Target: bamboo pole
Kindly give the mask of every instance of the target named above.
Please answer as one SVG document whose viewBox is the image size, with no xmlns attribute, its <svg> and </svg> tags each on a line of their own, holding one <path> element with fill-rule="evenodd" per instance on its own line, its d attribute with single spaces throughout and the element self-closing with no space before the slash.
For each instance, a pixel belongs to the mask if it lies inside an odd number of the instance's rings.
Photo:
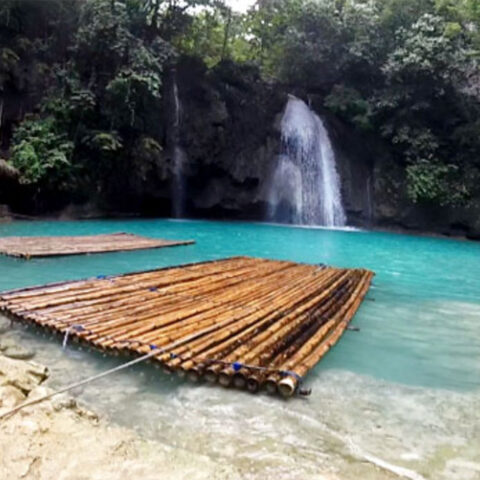
<svg viewBox="0 0 480 480">
<path fill-rule="evenodd" d="M 210 260 L 199 262 L 166 267 L 127 273 L 115 275 L 106 278 L 115 278 L 116 281 L 125 281 L 133 278 L 137 279 L 144 275 L 149 275 L 155 273 L 162 275 L 168 274 L 172 271 L 177 271 L 181 270 L 185 272 L 189 272 L 193 270 L 204 270 L 208 267 L 214 265 L 221 269 L 225 265 L 235 263 L 242 261 L 249 261 L 253 263 L 257 261 L 268 261 L 264 259 L 258 259 L 251 257 L 237 256 L 214 260 Z M 77 285 L 97 281 L 99 277 L 91 277 L 83 280 L 54 282 L 44 285 L 37 285 L 28 287 L 24 287 L 8 290 L 0 294 L 0 298 L 21 298 L 28 297 L 38 291 L 46 291 L 54 292 L 58 289 L 69 289 Z"/>
<path fill-rule="evenodd" d="M 83 291 L 76 295 L 69 292 L 65 295 L 62 294 L 50 296 L 40 294 L 40 299 L 36 301 L 22 302 L 22 305 L 26 305 L 29 309 L 39 309 L 67 303 L 77 302 L 84 300 L 100 299 L 115 294 L 131 293 L 140 290 L 153 287 L 159 288 L 168 286 L 171 282 L 168 272 L 164 278 L 162 284 L 162 275 L 157 272 L 153 272 L 141 281 L 138 279 L 134 282 L 129 281 L 132 279 L 125 279 L 120 283 L 115 277 L 113 282 L 107 282 L 102 279 L 97 281 L 95 291 Z M 192 276 L 181 277 L 183 272 L 178 272 L 180 276 L 176 281 L 180 282 L 185 281 L 190 281 Z M 206 274 L 200 271 L 198 274 L 193 273 L 193 277 L 200 278 Z M 14 305 L 15 301 L 10 300 L 10 305 Z M 177 272 L 170 272 L 171 275 Z M 44 298 L 43 302 L 41 298 Z"/>
<path fill-rule="evenodd" d="M 371 279 L 371 273 L 360 270 L 348 270 L 285 262 L 237 257 L 230 259 L 103 278 L 96 278 L 17 290 L 0 294 L 0 308 L 12 316 L 58 332 L 67 332 L 71 338 L 107 351 L 140 354 L 149 352 L 152 344 L 159 349 L 174 344 L 178 346 L 154 357 L 165 371 L 176 371 L 194 381 L 203 376 L 208 380 L 256 391 L 262 383 L 288 396 L 297 388 L 298 376 L 303 376 L 340 337 L 359 305 Z M 283 375 L 278 372 L 290 370 L 291 375 Z"/>
<path fill-rule="evenodd" d="M 244 290 L 240 292 L 235 288 L 234 290 L 225 292 L 225 301 L 220 309 L 212 309 L 202 314 L 202 317 L 191 316 L 190 319 L 198 326 L 201 322 L 213 320 L 220 326 L 224 318 L 228 319 L 227 324 L 232 322 L 232 316 L 238 312 L 255 311 L 258 307 L 258 297 L 260 297 L 260 301 L 264 301 L 261 295 L 266 295 L 272 292 L 271 282 L 275 281 L 275 285 L 282 281 L 282 278 L 299 278 L 295 273 L 290 270 L 281 277 L 277 276 L 271 278 L 269 277 L 262 280 L 262 283 L 258 282 L 249 286 L 248 290 Z M 148 341 L 156 342 L 163 337 L 163 330 L 160 330 L 160 337 L 149 337 Z"/>
<path fill-rule="evenodd" d="M 26 258 L 95 253 L 112 252 L 145 249 L 168 247 L 174 246 L 187 245 L 194 243 L 192 240 L 183 241 L 156 239 L 143 237 L 131 234 L 121 233 L 116 234 L 108 234 L 88 236 L 68 237 L 8 237 L 0 238 L 0 253 L 12 256 Z"/>
<path fill-rule="evenodd" d="M 93 291 L 85 288 L 85 284 L 105 294 L 112 295 L 111 288 L 117 288 L 122 285 L 130 287 L 128 291 L 135 291 L 131 284 L 139 289 L 155 286 L 159 287 L 174 283 L 189 281 L 193 278 L 200 278 L 206 275 L 214 275 L 223 273 L 231 269 L 237 269 L 254 264 L 253 259 L 244 260 L 241 256 L 221 261 L 205 262 L 196 266 L 196 264 L 179 267 L 169 267 L 162 269 L 139 272 L 101 279 L 95 278 L 82 281 L 65 282 L 49 285 L 45 287 L 32 287 L 25 289 L 26 292 L 15 290 L 3 293 L 1 298 L 12 306 L 17 302 L 35 308 L 42 307 L 37 305 L 32 305 L 32 300 L 54 294 L 54 298 L 62 298 L 66 295 L 75 295 L 75 290 L 85 294 Z M 34 297 L 26 301 L 25 296 Z M 115 284 L 109 284 L 111 280 Z M 161 283 L 156 285 L 156 281 Z"/>
<path fill-rule="evenodd" d="M 333 320 L 327 324 L 315 335 L 310 338 L 296 354 L 291 357 L 287 363 L 282 366 L 282 370 L 292 371 L 301 377 L 321 359 L 328 350 L 338 339 L 354 315 L 368 289 L 373 274 L 370 272 L 365 272 L 362 277 L 349 301 L 344 304 L 339 312 Z M 284 396 L 291 396 L 298 385 L 298 378 L 291 376 L 287 376 L 278 383 L 278 390 Z M 328 343 L 328 348 L 325 348 L 325 336 L 338 326 L 342 326 L 340 334 L 333 337 L 333 343 Z"/>
<path fill-rule="evenodd" d="M 186 319 L 199 314 L 207 314 L 214 309 L 223 305 L 216 302 L 213 305 L 209 302 L 201 301 L 202 299 L 194 296 L 187 304 L 180 305 L 181 308 L 175 309 L 169 313 L 164 312 L 160 317 L 158 309 L 155 314 L 145 318 L 143 323 L 134 330 L 127 328 L 120 331 L 114 331 L 118 335 L 118 340 L 124 340 L 126 336 L 148 334 L 164 327 Z M 224 294 L 227 300 L 233 295 L 227 290 Z M 241 289 L 236 288 L 237 297 L 241 295 Z M 225 303 L 226 306 L 231 307 L 231 303 Z M 221 301 L 226 301 L 223 297 Z M 153 320 L 149 321 L 151 317 Z"/>
<path fill-rule="evenodd" d="M 136 291 L 129 293 L 124 292 L 120 295 L 112 294 L 97 301 L 87 301 L 82 304 L 81 308 L 77 308 L 78 303 L 62 305 L 62 311 L 57 309 L 60 307 L 49 308 L 38 311 L 31 317 L 34 321 L 36 316 L 40 316 L 39 321 L 44 321 L 44 314 L 49 315 L 55 313 L 51 323 L 60 328 L 67 326 L 74 320 L 77 324 L 80 317 L 83 323 L 96 323 L 87 317 L 97 318 L 101 312 L 107 311 L 109 313 L 102 313 L 101 319 L 106 325 L 107 317 L 111 316 L 118 319 L 118 317 L 115 305 L 123 305 L 130 306 L 130 311 L 136 307 L 138 303 L 145 304 L 144 299 L 152 297 L 154 302 L 161 302 L 160 294 L 175 293 L 175 291 L 171 291 L 164 288 L 160 289 L 156 288 L 143 288 L 141 291 L 145 294 L 140 294 Z M 71 312 L 64 316 L 61 311 Z M 170 295 L 171 298 L 180 298 L 177 293 L 174 297 Z M 193 288 L 191 293 L 196 293 Z M 111 298 L 111 302 L 107 301 Z M 60 320 L 64 320 L 63 324 Z M 89 305 L 85 306 L 86 302 Z M 154 305 L 149 306 L 154 307 Z"/>
<path fill-rule="evenodd" d="M 232 317 L 228 316 L 224 319 L 221 326 L 228 329 L 222 329 L 218 336 L 205 339 L 199 339 L 194 343 L 185 346 L 182 351 L 178 350 L 174 353 L 182 354 L 182 359 L 187 361 L 182 364 L 181 368 L 185 370 L 191 367 L 196 355 L 211 356 L 225 355 L 239 344 L 279 320 L 283 314 L 291 309 L 291 302 L 297 296 L 309 291 L 314 281 L 310 284 L 304 283 L 292 288 L 290 283 L 283 285 L 277 283 L 277 288 L 254 305 L 250 305 L 237 316 Z M 173 360 L 168 364 L 175 367 L 180 362 Z"/>
<path fill-rule="evenodd" d="M 173 302 L 174 303 L 186 300 L 191 303 L 200 300 L 199 295 L 207 291 L 194 288 L 192 288 L 189 295 L 180 294 L 173 290 L 165 289 L 152 292 L 145 290 L 144 296 L 136 294 L 129 295 L 122 297 L 121 302 L 125 302 L 132 307 L 128 310 L 127 320 L 135 310 L 137 320 L 141 320 L 139 313 L 142 311 L 153 311 L 157 314 L 163 313 L 155 309 L 157 303 L 166 307 Z M 109 319 L 112 318 L 114 322 L 118 323 L 122 320 L 115 308 L 109 309 L 107 314 L 104 313 L 100 316 L 101 309 L 93 308 L 93 314 L 91 310 L 83 311 L 73 310 L 74 314 L 73 318 L 77 323 L 81 323 L 87 325 L 92 325 L 97 322 L 101 321 L 105 327 L 109 326 Z M 219 290 L 227 284 L 217 284 L 209 284 L 208 294 L 215 290 Z M 55 315 L 55 324 L 59 329 L 71 323 L 67 321 L 63 324 L 59 324 Z M 144 300 L 148 296 L 153 299 L 146 305 Z M 241 279 L 235 279 L 234 283 L 242 282 Z M 211 298 L 208 302 L 212 302 Z M 60 319 L 65 317 L 60 316 Z"/>
<path fill-rule="evenodd" d="M 288 283 L 285 287 L 285 291 L 279 290 L 276 291 L 278 298 L 267 299 L 267 305 L 261 312 L 261 323 L 257 324 L 253 322 L 245 323 L 245 329 L 239 329 L 240 333 L 238 337 L 233 335 L 227 337 L 222 344 L 213 340 L 208 348 L 202 351 L 200 348 L 198 352 L 193 351 L 192 355 L 201 353 L 201 357 L 215 358 L 233 362 L 237 360 L 236 354 L 237 349 L 248 342 L 252 342 L 260 334 L 268 330 L 275 324 L 279 322 L 294 310 L 298 304 L 315 294 L 318 289 L 318 283 L 322 277 L 318 276 L 312 278 L 311 284 L 307 284 L 299 282 L 292 288 Z M 207 377 L 210 381 L 214 381 L 218 372 L 221 368 L 219 365 L 212 365 L 207 368 Z M 324 272 L 323 276 L 324 282 L 333 275 L 333 272 Z M 183 366 L 183 368 L 188 368 L 189 364 Z M 197 361 L 201 362 L 201 358 Z"/>
<path fill-rule="evenodd" d="M 301 301 L 296 308 L 268 330 L 255 337 L 249 342 L 241 346 L 234 352 L 225 358 L 225 361 L 245 363 L 255 365 L 259 365 L 261 361 L 261 355 L 275 344 L 281 336 L 295 328 L 304 321 L 303 314 L 330 295 L 340 283 L 346 279 L 349 273 L 347 272 L 336 272 L 332 279 L 334 281 L 319 288 L 316 296 L 306 301 Z M 232 368 L 226 368 L 219 373 L 219 380 L 222 385 L 228 386 L 234 371 Z"/>
<path fill-rule="evenodd" d="M 287 335 L 269 352 L 268 356 L 264 356 L 262 363 L 268 365 L 274 370 L 279 369 L 281 365 L 301 347 L 322 325 L 328 321 L 338 308 L 338 304 L 344 302 L 350 295 L 354 287 L 352 280 L 348 280 L 346 284 L 338 289 L 327 301 L 319 307 L 314 308 L 305 315 L 306 319 L 303 325 L 294 331 L 291 335 Z M 245 376 L 247 387 L 252 392 L 257 391 L 268 375 L 268 371 L 247 371 L 245 373 L 239 372 L 235 374 Z"/>
</svg>

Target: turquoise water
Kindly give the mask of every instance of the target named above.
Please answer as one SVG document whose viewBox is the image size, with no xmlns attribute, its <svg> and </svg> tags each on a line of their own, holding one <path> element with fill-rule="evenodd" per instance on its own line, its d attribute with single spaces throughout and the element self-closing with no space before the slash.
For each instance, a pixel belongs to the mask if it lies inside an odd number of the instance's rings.
<svg viewBox="0 0 480 480">
<path fill-rule="evenodd" d="M 128 373 L 81 392 L 83 398 L 97 404 L 121 423 L 138 426 L 153 437 L 163 439 L 166 431 L 175 436 L 175 445 L 236 465 L 245 478 L 306 478 L 319 467 L 342 478 L 391 478 L 353 461 L 338 438 L 351 438 L 388 461 L 420 471 L 425 478 L 480 479 L 480 425 L 476 413 L 480 404 L 480 243 L 375 232 L 327 230 L 246 223 L 156 220 L 132 220 L 128 221 L 22 222 L 0 225 L 0 235 L 71 235 L 125 231 L 153 237 L 196 240 L 196 245 L 155 250 L 33 260 L 27 261 L 0 257 L 0 290 L 67 279 L 126 272 L 237 255 L 247 255 L 348 267 L 366 267 L 376 272 L 373 286 L 354 320 L 361 332 L 349 331 L 306 380 L 314 391 L 309 399 L 284 402 L 206 386 L 195 387 L 175 379 L 166 381 L 162 374 L 140 369 L 143 376 Z M 38 359 L 56 359 L 58 372 L 94 373 L 118 360 L 105 360 L 84 352 L 65 356 L 55 339 L 38 340 L 31 331 L 17 334 L 39 350 Z M 157 423 L 151 421 L 151 409 L 158 401 L 163 405 Z M 117 392 L 108 399 L 99 400 L 101 389 L 107 386 Z M 285 474 L 295 464 L 299 477 Z M 235 442 L 236 448 L 225 449 L 225 441 Z M 252 428 L 252 436 L 242 434 L 245 428 Z"/>
<path fill-rule="evenodd" d="M 480 388 L 480 243 L 382 233 L 296 228 L 260 224 L 157 220 L 143 221 L 101 221 L 16 223 L 0 226 L 0 235 L 74 235 L 128 231 L 143 235 L 173 239 L 195 239 L 197 243 L 193 246 L 144 251 L 32 260 L 28 261 L 0 257 L 0 290 L 61 280 L 80 278 L 102 274 L 112 274 L 237 255 L 246 255 L 349 267 L 366 267 L 376 272 L 373 288 L 355 320 L 361 330 L 360 334 L 349 333 L 322 364 L 322 368 L 342 368 L 396 382 L 462 390 Z"/>
</svg>

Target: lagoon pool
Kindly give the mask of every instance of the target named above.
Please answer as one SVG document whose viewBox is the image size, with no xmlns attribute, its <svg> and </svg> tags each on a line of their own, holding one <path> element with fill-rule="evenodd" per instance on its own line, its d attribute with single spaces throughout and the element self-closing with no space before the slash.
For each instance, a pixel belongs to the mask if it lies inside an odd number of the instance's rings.
<svg viewBox="0 0 480 480">
<path fill-rule="evenodd" d="M 365 267 L 377 272 L 371 289 L 353 322 L 361 331 L 349 331 L 305 380 L 312 389 L 312 396 L 288 401 L 203 385 L 195 386 L 145 366 L 126 371 L 75 392 L 80 398 L 113 421 L 132 428 L 165 444 L 165 448 L 179 448 L 210 457 L 220 465 L 233 467 L 241 478 L 264 479 L 378 479 L 399 478 L 392 470 L 412 478 L 441 479 L 480 479 L 480 243 L 377 232 L 293 227 L 252 223 L 157 220 L 18 222 L 0 225 L 0 235 L 73 235 L 126 231 L 148 236 L 175 239 L 196 239 L 196 245 L 155 250 L 29 260 L 0 257 L 0 290 L 69 279 L 126 272 L 237 255 L 247 255 L 348 267 Z M 121 360 L 70 347 L 63 352 L 58 338 L 43 338 L 35 331 L 17 326 L 7 335 L 37 350 L 36 359 L 52 368 L 52 387 L 60 386 L 118 364 Z"/>
</svg>

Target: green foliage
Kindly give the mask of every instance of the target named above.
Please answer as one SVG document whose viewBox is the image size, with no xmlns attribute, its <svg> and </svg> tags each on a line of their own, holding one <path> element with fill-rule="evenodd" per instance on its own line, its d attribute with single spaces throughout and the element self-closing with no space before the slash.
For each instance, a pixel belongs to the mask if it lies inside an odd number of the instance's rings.
<svg viewBox="0 0 480 480">
<path fill-rule="evenodd" d="M 361 129 L 366 130 L 372 129 L 371 114 L 372 114 L 370 102 L 363 98 L 359 92 L 353 88 L 346 87 L 340 84 L 333 87 L 330 94 L 325 97 L 325 106 L 334 113 L 339 116 L 350 121 Z"/>
<path fill-rule="evenodd" d="M 199 58 L 221 83 L 249 90 L 262 80 L 281 84 L 283 88 L 313 93 L 323 98 L 324 107 L 354 127 L 366 131 L 388 145 L 397 164 L 405 170 L 408 193 L 412 201 L 443 204 L 465 202 L 478 187 L 480 160 L 480 73 L 478 67 L 480 52 L 480 2 L 476 0 L 260 0 L 246 15 L 236 13 L 221 0 L 3 0 L 0 5 L 0 91 L 3 95 L 0 109 L 14 113 L 6 123 L 5 132 L 12 131 L 24 113 L 22 102 L 14 102 L 17 97 L 28 98 L 27 110 L 39 113 L 22 121 L 12 139 L 0 136 L 1 145 L 9 145 L 13 163 L 20 169 L 23 181 L 42 189 L 61 190 L 77 185 L 97 191 L 107 191 L 113 175 L 128 177 L 131 168 L 138 172 L 137 179 L 165 168 L 162 151 L 166 133 L 160 130 L 164 105 L 162 98 L 165 77 L 182 55 Z"/>
<path fill-rule="evenodd" d="M 468 198 L 469 194 L 467 188 L 458 177 L 458 167 L 453 165 L 422 160 L 417 163 L 407 166 L 406 170 L 407 178 L 407 189 L 409 197 L 416 203 L 423 202 L 436 203 L 442 205 L 456 205 L 461 204 Z"/>
<path fill-rule="evenodd" d="M 21 1 L 9 0 L 9 6 L 0 8 L 0 28 L 3 22 L 20 31 L 14 49 L 7 47 L 0 49 L 0 81 L 9 82 L 19 69 L 17 63 L 26 61 L 21 55 L 28 55 L 27 48 L 33 50 L 35 72 L 39 77 L 36 88 L 43 91 L 38 104 L 39 115 L 22 122 L 12 139 L 11 153 L 13 162 L 21 171 L 23 181 L 41 190 L 64 190 L 76 185 L 90 188 L 95 191 L 105 190 L 111 178 L 112 171 L 125 174 L 140 138 L 148 131 L 155 131 L 161 104 L 164 65 L 174 60 L 175 54 L 174 47 L 156 34 L 151 36 L 150 8 L 159 5 L 159 17 L 169 14 L 166 2 L 149 2 L 145 0 L 69 0 L 64 4 L 76 13 L 63 19 L 63 24 L 47 31 L 40 29 L 44 37 L 37 37 L 37 32 L 24 32 L 28 37 L 24 37 L 21 23 L 12 25 L 11 17 L 31 18 Z M 44 11 L 62 23 L 62 17 L 49 9 L 59 8 L 59 0 L 50 0 L 42 7 L 31 4 L 35 12 Z M 70 27 L 72 17 L 77 23 L 68 35 L 60 52 L 54 44 L 63 28 Z M 14 79 L 14 86 L 23 83 L 18 79 Z M 45 22 L 41 27 L 48 28 Z"/>
<path fill-rule="evenodd" d="M 432 87 L 438 86 L 441 88 L 445 82 L 450 82 L 455 79 L 455 75 L 461 74 L 466 60 L 465 52 L 461 42 L 456 42 L 457 35 L 452 35 L 451 30 L 448 34 L 448 26 L 441 17 L 429 14 L 425 14 L 416 21 L 409 29 L 401 28 L 397 31 L 397 47 L 389 55 L 383 69 L 389 82 L 424 81 L 429 81 Z"/>
<path fill-rule="evenodd" d="M 71 187 L 72 177 L 72 172 L 70 159 L 73 151 L 73 143 L 68 140 L 64 134 L 58 131 L 55 120 L 51 117 L 41 118 L 26 118 L 15 132 L 11 160 L 13 166 L 19 170 L 21 175 L 21 181 L 26 184 L 35 184 L 45 188 L 55 188 L 66 190 Z"/>
<path fill-rule="evenodd" d="M 122 142 L 117 132 L 114 131 L 110 132 L 103 132 L 92 132 L 88 135 L 82 138 L 81 142 L 89 148 L 101 154 L 106 154 L 115 153 L 119 151 L 122 147 Z"/>
<path fill-rule="evenodd" d="M 433 135 L 431 131 L 427 129 L 417 129 L 407 125 L 403 125 L 391 134 L 391 141 L 394 145 L 398 145 L 401 147 L 404 156 L 407 161 L 416 161 L 422 159 L 432 160 L 436 155 L 439 146 L 437 138 Z M 387 129 L 384 129 L 384 134 L 388 137 Z"/>
<path fill-rule="evenodd" d="M 237 62 L 244 62 L 254 60 L 250 43 L 247 39 L 250 26 L 249 18 L 235 12 L 218 1 L 216 8 L 203 10 L 194 16 L 188 29 L 184 34 L 176 39 L 174 44 L 182 52 L 188 55 L 199 57 L 204 61 L 208 68 L 212 68 L 223 60 L 233 60 Z"/>
<path fill-rule="evenodd" d="M 480 152 L 477 121 L 480 111 L 479 73 L 475 58 L 479 38 L 480 8 L 475 0 L 325 0 L 265 0 L 249 17 L 251 44 L 262 64 L 264 74 L 323 95 L 325 107 L 359 129 L 377 131 L 390 145 L 397 162 L 406 169 L 409 195 L 416 202 L 458 203 L 466 200 L 475 184 L 466 173 L 469 165 L 475 165 Z"/>
<path fill-rule="evenodd" d="M 137 141 L 134 148 L 133 153 L 136 177 L 144 181 L 147 179 L 149 173 L 154 169 L 159 173 L 160 178 L 167 179 L 170 172 L 168 163 L 163 161 L 162 153 L 164 148 L 153 138 L 148 136 L 142 136 Z"/>
</svg>

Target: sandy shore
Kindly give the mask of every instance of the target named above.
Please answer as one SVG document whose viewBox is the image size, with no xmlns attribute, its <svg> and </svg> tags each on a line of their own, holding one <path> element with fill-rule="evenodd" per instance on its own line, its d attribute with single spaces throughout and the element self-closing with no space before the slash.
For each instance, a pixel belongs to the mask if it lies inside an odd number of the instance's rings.
<svg viewBox="0 0 480 480">
<path fill-rule="evenodd" d="M 232 479 L 241 477 L 233 468 L 217 464 L 208 458 L 177 449 L 170 448 L 166 445 L 144 440 L 132 431 L 112 425 L 101 419 L 94 413 L 78 405 L 74 399 L 61 395 L 35 406 L 29 407 L 6 419 L 0 421 L 0 480 L 28 479 L 39 480 L 104 480 L 141 478 L 145 480 L 154 479 Z M 46 367 L 30 361 L 16 360 L 0 355 L 0 414 L 22 402 L 48 393 L 49 389 L 41 385 L 49 377 Z"/>
</svg>

